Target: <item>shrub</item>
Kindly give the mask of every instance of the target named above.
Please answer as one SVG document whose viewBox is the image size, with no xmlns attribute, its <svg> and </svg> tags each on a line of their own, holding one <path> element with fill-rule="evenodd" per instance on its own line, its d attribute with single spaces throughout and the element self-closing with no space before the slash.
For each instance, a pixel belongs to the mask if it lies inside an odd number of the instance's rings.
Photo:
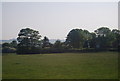
<svg viewBox="0 0 120 81">
<path fill-rule="evenodd" d="M 3 48 L 2 49 L 2 53 L 15 53 L 16 51 L 16 49 L 11 47 L 5 47 Z"/>
</svg>

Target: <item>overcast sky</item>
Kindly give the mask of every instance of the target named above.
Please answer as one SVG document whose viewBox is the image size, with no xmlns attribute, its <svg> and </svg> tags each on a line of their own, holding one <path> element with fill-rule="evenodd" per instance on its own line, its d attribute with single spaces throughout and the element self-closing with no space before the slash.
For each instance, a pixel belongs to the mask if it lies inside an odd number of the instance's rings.
<svg viewBox="0 0 120 81">
<path fill-rule="evenodd" d="M 75 2 L 13 2 L 3 2 L 2 5 L 2 35 L 3 35 L 2 39 L 9 39 L 16 38 L 19 32 L 22 28 L 26 28 L 28 27 L 39 31 L 40 35 L 42 35 L 42 37 L 46 36 L 50 39 L 65 39 L 65 38 L 71 29 L 72 30 L 73 28 L 77 28 L 89 30 L 91 32 L 92 32 L 98 28 L 101 27 L 108 27 L 111 29 L 118 29 L 118 3 L 116 2 Z"/>
</svg>

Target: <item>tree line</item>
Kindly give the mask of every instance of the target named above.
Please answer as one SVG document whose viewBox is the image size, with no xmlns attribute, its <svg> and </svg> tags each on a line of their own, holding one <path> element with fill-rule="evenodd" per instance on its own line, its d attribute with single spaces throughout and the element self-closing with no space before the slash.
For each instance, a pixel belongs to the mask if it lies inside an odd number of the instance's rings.
<svg viewBox="0 0 120 81">
<path fill-rule="evenodd" d="M 2 46 L 2 52 L 5 53 L 10 53 L 15 52 L 19 54 L 27 54 L 44 53 L 52 53 L 69 52 L 83 51 L 88 51 L 93 50 L 91 51 L 100 50 L 111 50 L 115 51 L 119 50 L 120 44 L 120 30 L 115 29 L 111 30 L 109 28 L 105 27 L 100 27 L 102 28 L 99 28 L 93 32 L 89 32 L 88 30 L 78 29 L 72 29 L 68 34 L 66 38 L 65 42 L 60 42 L 62 41 L 58 40 L 53 44 L 49 42 L 49 38 L 45 36 L 44 39 L 41 39 L 42 36 L 38 33 L 40 32 L 29 28 L 21 29 L 19 33 L 18 34 L 17 41 L 15 41 L 15 40 L 10 43 L 3 43 Z"/>
</svg>

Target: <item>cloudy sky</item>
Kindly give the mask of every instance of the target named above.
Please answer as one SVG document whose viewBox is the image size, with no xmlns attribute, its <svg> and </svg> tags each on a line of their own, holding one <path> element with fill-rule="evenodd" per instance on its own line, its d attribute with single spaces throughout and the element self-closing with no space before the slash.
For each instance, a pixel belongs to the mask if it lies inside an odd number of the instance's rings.
<svg viewBox="0 0 120 81">
<path fill-rule="evenodd" d="M 50 39 L 65 39 L 65 38 L 71 29 L 76 28 L 85 29 L 90 31 L 91 32 L 92 32 L 98 28 L 101 27 L 108 27 L 111 29 L 117 29 L 118 27 L 118 3 L 116 2 L 3 2 L 2 5 L 2 39 L 9 39 L 16 38 L 19 32 L 22 28 L 26 28 L 28 27 L 39 31 L 39 32 L 42 36 L 42 37 L 46 36 Z"/>
</svg>

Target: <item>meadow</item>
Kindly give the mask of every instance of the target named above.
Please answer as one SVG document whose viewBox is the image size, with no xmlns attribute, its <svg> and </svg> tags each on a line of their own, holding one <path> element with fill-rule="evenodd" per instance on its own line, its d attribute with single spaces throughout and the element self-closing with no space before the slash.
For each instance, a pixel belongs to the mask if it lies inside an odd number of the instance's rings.
<svg viewBox="0 0 120 81">
<path fill-rule="evenodd" d="M 2 59 L 2 78 L 5 79 L 117 79 L 118 77 L 118 53 L 116 52 L 100 52 L 96 53 L 65 53 L 47 54 L 42 54 L 24 55 L 17 55 L 14 53 L 7 54 L 3 54 Z"/>
<path fill-rule="evenodd" d="M 0 53 L 0 81 L 2 78 L 2 53 Z"/>
</svg>

